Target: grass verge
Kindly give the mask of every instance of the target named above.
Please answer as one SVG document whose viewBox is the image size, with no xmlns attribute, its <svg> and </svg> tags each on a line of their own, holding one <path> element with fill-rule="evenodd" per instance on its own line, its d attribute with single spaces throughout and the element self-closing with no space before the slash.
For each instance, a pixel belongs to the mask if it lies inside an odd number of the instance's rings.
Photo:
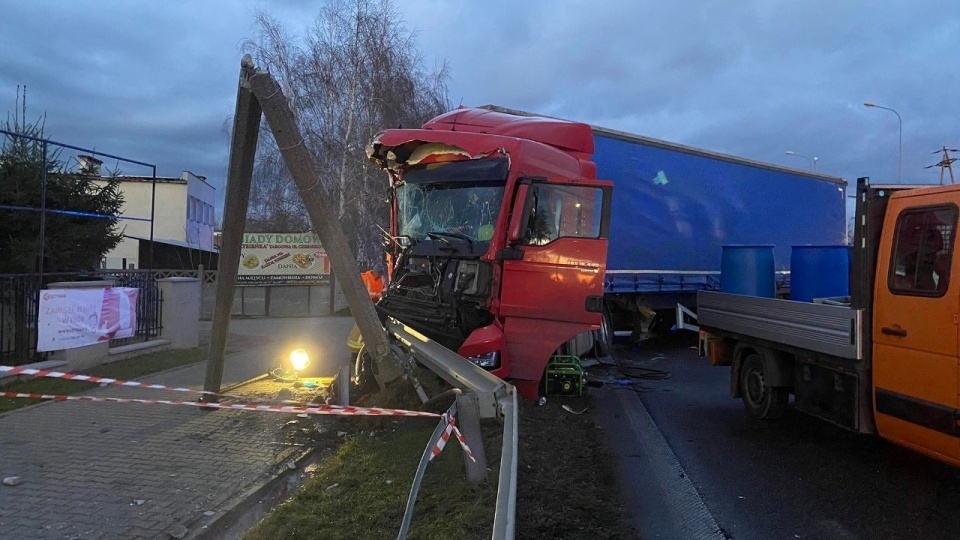
<svg viewBox="0 0 960 540">
<path fill-rule="evenodd" d="M 356 539 L 397 537 L 417 466 L 437 422 L 432 419 L 375 417 L 338 418 L 336 429 L 352 432 L 335 456 L 322 462 L 312 477 L 289 499 L 275 508 L 257 525 L 245 534 L 244 540 L 276 540 L 294 538 L 301 540 L 339 538 Z M 493 517 L 497 486 L 497 469 L 494 465 L 483 483 L 474 487 L 466 480 L 462 450 L 452 438 L 441 454 L 428 464 L 418 496 L 408 538 L 430 540 L 489 538 Z M 398 383 L 373 396 L 365 406 L 384 406 L 417 410 L 420 403 L 409 384 Z M 484 434 L 488 454 L 499 455 L 499 439 L 488 435 L 486 428 Z M 494 421 L 488 428 L 500 429 Z"/>
<path fill-rule="evenodd" d="M 625 517 L 604 432 L 599 429 L 592 399 L 552 396 L 544 406 L 528 400 L 520 404 L 520 450 L 518 466 L 516 538 L 521 539 L 631 539 L 637 537 Z M 427 420 L 360 417 L 339 420 L 342 430 L 360 430 L 342 446 L 336 456 L 325 461 L 295 495 L 277 507 L 244 536 L 244 540 L 275 540 L 295 538 L 299 540 L 389 538 L 396 537 L 418 461 L 436 423 Z M 489 470 L 486 482 L 472 487 L 466 480 L 460 447 L 451 439 L 443 453 L 428 466 L 416 505 L 409 539 L 490 538 L 496 498 L 502 427 L 495 421 L 485 421 L 482 427 Z M 366 405 L 417 409 L 420 402 L 393 386 Z M 583 414 L 572 414 L 564 405 Z"/>
<path fill-rule="evenodd" d="M 78 372 L 83 374 L 127 380 L 132 380 L 143 376 L 206 360 L 206 348 L 194 348 L 194 349 L 166 350 L 135 357 L 99 366 Z M 36 393 L 65 395 L 76 394 L 99 386 L 98 384 L 85 382 L 46 378 L 35 378 L 0 386 L 0 392 Z M 12 398 L 0 398 L 0 414 L 41 402 L 41 400 Z"/>
</svg>

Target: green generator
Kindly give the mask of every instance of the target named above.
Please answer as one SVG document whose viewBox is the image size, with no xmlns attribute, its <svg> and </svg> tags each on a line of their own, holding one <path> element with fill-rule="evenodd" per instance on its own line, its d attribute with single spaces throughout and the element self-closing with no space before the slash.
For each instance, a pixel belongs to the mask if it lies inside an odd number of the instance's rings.
<svg viewBox="0 0 960 540">
<path fill-rule="evenodd" d="M 571 355 L 557 355 L 552 357 L 546 367 L 544 379 L 544 390 L 546 395 L 563 395 L 582 396 L 584 392 L 584 372 L 579 358 Z"/>
</svg>

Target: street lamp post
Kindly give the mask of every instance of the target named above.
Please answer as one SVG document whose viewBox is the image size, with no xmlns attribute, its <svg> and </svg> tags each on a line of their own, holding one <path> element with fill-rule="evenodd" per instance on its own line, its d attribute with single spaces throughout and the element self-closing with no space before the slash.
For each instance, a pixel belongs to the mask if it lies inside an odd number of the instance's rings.
<svg viewBox="0 0 960 540">
<path fill-rule="evenodd" d="M 812 159 L 808 156 L 801 154 L 795 152 L 791 150 L 787 150 L 784 154 L 803 158 L 807 159 L 810 164 L 813 171 L 816 171 L 816 164 L 818 159 L 815 155 Z"/>
<path fill-rule="evenodd" d="M 864 106 L 872 108 L 876 108 L 886 110 L 894 113 L 898 119 L 898 134 L 899 138 L 898 149 L 898 183 L 902 181 L 902 119 L 899 113 L 895 110 L 891 108 L 878 105 L 871 102 L 865 102 Z"/>
</svg>

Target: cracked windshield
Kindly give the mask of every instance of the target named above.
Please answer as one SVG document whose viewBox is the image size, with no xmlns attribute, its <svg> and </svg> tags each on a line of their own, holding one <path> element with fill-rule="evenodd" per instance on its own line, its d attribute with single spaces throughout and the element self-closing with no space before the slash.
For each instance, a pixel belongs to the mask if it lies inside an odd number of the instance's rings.
<svg viewBox="0 0 960 540">
<path fill-rule="evenodd" d="M 430 164 L 409 171 L 403 176 L 406 183 L 397 189 L 398 229 L 401 235 L 419 241 L 429 239 L 429 234 L 459 237 L 473 241 L 487 241 L 491 239 L 503 198 L 507 163 L 505 159 Z"/>
</svg>

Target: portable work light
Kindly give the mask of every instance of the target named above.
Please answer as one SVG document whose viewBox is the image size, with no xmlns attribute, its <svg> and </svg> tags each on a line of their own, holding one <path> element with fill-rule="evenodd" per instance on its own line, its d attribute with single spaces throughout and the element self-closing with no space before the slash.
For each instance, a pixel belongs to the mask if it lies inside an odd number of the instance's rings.
<svg viewBox="0 0 960 540">
<path fill-rule="evenodd" d="M 298 373 L 304 371 L 310 364 L 310 360 L 308 352 L 303 348 L 297 348 L 289 352 L 287 357 L 281 360 L 278 367 L 269 371 L 269 375 L 279 380 L 289 382 L 294 382 L 298 380 Z"/>
<path fill-rule="evenodd" d="M 294 373 L 304 371 L 310 364 L 310 360 L 307 351 L 303 348 L 297 348 L 290 352 L 289 359 L 290 368 Z"/>
</svg>

